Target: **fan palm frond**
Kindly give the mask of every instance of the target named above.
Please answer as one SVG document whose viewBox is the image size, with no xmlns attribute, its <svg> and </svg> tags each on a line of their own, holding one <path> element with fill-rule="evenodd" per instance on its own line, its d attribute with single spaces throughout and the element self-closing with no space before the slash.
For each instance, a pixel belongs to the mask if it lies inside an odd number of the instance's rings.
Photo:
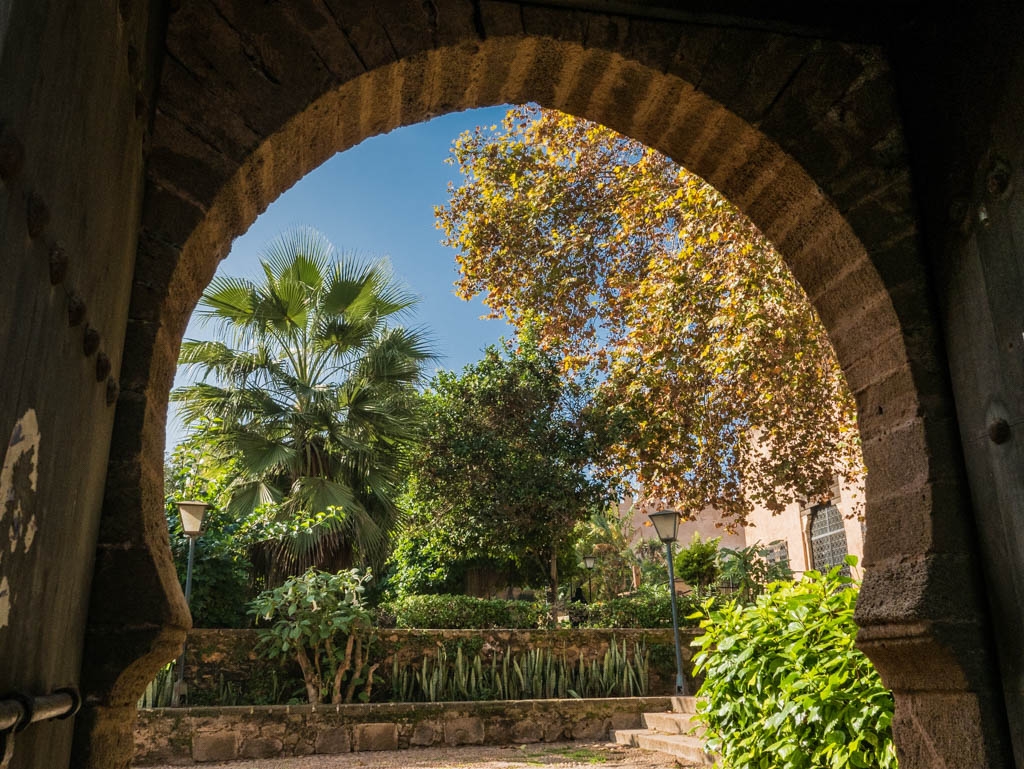
<svg viewBox="0 0 1024 769">
<path fill-rule="evenodd" d="M 271 526 L 265 542 L 254 544 L 254 562 L 265 580 L 277 579 L 315 565 L 325 568 L 348 566 L 354 557 L 368 562 L 382 558 L 400 516 L 395 500 L 406 469 L 408 450 L 418 439 L 416 386 L 434 355 L 424 330 L 387 326 L 384 319 L 397 317 L 416 304 L 415 296 L 394 278 L 387 260 L 361 261 L 350 256 L 338 258 L 328 239 L 309 227 L 284 232 L 262 251 L 263 281 L 218 276 L 199 305 L 204 318 L 220 323 L 221 338 L 216 341 L 187 341 L 183 346 L 179 362 L 210 380 L 175 389 L 172 395 L 187 423 L 204 424 L 204 435 L 218 455 L 234 457 L 237 476 L 229 486 L 228 512 L 242 519 L 268 503 L 294 523 L 286 535 Z"/>
</svg>

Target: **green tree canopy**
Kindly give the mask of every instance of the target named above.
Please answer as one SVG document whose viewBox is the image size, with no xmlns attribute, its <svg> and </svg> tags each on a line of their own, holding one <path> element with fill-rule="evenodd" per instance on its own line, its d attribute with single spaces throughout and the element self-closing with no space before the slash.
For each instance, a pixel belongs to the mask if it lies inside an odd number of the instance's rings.
<svg viewBox="0 0 1024 769">
<path fill-rule="evenodd" d="M 577 527 L 576 551 L 578 562 L 582 563 L 585 556 L 593 556 L 595 560 L 593 570 L 583 570 L 580 575 L 593 589 L 592 600 L 597 601 L 613 599 L 633 589 L 633 570 L 641 561 L 633 549 L 633 539 L 636 533 L 633 527 L 633 509 L 621 510 L 613 503 L 593 513 L 589 519 Z"/>
<path fill-rule="evenodd" d="M 603 506 L 609 495 L 608 485 L 593 478 L 589 472 L 600 446 L 590 422 L 584 388 L 561 377 L 557 358 L 543 351 L 527 333 L 516 343 L 506 343 L 503 349 L 488 347 L 482 360 L 465 368 L 461 374 L 438 372 L 424 400 L 425 442 L 414 464 L 413 504 L 432 515 L 437 531 L 451 531 L 466 558 L 491 558 L 500 569 L 513 565 L 521 571 L 544 574 L 552 591 L 557 592 L 559 553 L 571 554 L 571 537 L 575 525 Z"/>
<path fill-rule="evenodd" d="M 674 563 L 676 576 L 700 593 L 717 582 L 719 574 L 719 562 L 718 564 L 720 538 L 713 538 L 706 540 L 702 540 L 698 532 L 694 532 L 693 538 L 688 546 L 679 550 L 675 557 Z"/>
<path fill-rule="evenodd" d="M 233 462 L 234 474 L 225 492 L 227 513 L 246 524 L 256 543 L 250 555 L 258 572 L 272 581 L 304 572 L 310 565 L 335 570 L 357 561 L 379 564 L 401 515 L 395 501 L 405 479 L 410 448 L 419 440 L 417 401 L 423 367 L 434 356 L 422 331 L 393 324 L 407 314 L 417 300 L 393 276 L 386 261 L 363 261 L 337 254 L 331 242 L 315 230 L 304 228 L 286 232 L 268 244 L 261 256 L 262 280 L 217 276 L 204 294 L 197 313 L 217 326 L 217 341 L 185 341 L 179 362 L 204 378 L 172 393 L 186 424 L 198 429 L 212 454 Z"/>
<path fill-rule="evenodd" d="M 601 374 L 600 396 L 615 416 L 616 438 L 611 455 L 617 471 L 638 481 L 646 495 L 693 514 L 710 505 L 742 521 L 757 502 L 777 511 L 796 498 L 825 495 L 837 472 L 855 482 L 863 473 L 855 406 L 823 327 L 806 296 L 776 251 L 747 219 L 711 187 L 658 153 L 599 125 L 551 111 L 522 107 L 510 110 L 502 125 L 465 133 L 453 144 L 451 159 L 463 174 L 460 186 L 451 185 L 448 203 L 436 209 L 437 221 L 461 268 L 458 291 L 465 299 L 481 293 L 495 316 L 538 329 L 542 344 L 565 351 L 562 364 L 568 371 L 594 366 Z"/>
</svg>

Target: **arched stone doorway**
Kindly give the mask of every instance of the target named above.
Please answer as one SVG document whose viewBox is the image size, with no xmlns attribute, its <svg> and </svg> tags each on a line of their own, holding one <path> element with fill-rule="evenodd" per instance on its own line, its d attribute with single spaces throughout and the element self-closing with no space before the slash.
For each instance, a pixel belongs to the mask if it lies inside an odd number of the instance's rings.
<svg viewBox="0 0 1024 769">
<path fill-rule="evenodd" d="M 823 318 L 858 404 L 868 478 L 867 576 L 858 612 L 862 643 L 897 694 L 897 738 L 904 767 L 1002 765 L 1005 717 L 989 643 L 951 398 L 928 289 L 891 76 L 880 48 L 750 28 L 620 17 L 580 10 L 499 2 L 272 3 L 194 2 L 172 3 L 146 168 L 146 189 L 87 637 L 83 688 L 102 695 L 79 721 L 77 750 L 97 767 L 123 758 L 134 698 L 157 665 L 171 656 L 188 622 L 169 557 L 162 515 L 162 453 L 167 401 L 180 340 L 189 314 L 230 244 L 278 194 L 331 155 L 372 135 L 446 112 L 506 102 L 532 101 L 601 122 L 664 152 L 726 193 L 774 241 Z M 131 581 L 131 596 L 113 588 Z"/>
</svg>

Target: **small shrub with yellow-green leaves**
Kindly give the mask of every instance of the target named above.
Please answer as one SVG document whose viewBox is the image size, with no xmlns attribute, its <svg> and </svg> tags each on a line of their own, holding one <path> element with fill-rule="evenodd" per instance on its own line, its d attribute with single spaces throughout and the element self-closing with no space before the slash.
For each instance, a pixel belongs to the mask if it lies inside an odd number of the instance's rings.
<svg viewBox="0 0 1024 769">
<path fill-rule="evenodd" d="M 749 606 L 731 600 L 714 608 L 708 603 L 701 626 L 706 632 L 692 643 L 700 649 L 694 660 L 696 670 L 705 677 L 699 692 L 698 719 L 706 726 L 706 749 L 720 754 L 726 769 L 896 769 L 897 759 L 891 731 L 894 701 L 868 658 L 854 646 L 856 631 L 853 617 L 858 585 L 835 567 L 827 573 L 808 571 L 796 582 L 774 582 Z"/>
</svg>

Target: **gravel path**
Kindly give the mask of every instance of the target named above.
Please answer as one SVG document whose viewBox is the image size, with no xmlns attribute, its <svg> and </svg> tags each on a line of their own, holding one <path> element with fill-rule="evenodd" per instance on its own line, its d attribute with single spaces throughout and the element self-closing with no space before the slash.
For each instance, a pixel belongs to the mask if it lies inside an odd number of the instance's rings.
<svg viewBox="0 0 1024 769">
<path fill-rule="evenodd" d="M 202 764 L 203 769 L 341 769 L 398 769 L 407 767 L 411 769 L 534 769 L 538 767 L 557 767 L 561 769 L 602 766 L 626 769 L 676 769 L 679 765 L 669 756 L 607 743 L 540 743 L 516 747 L 490 746 L 447 748 L 423 748 L 394 751 L 352 753 L 328 756 L 314 755 L 304 757 Z M 177 769 L 161 766 L 148 769 Z"/>
</svg>

